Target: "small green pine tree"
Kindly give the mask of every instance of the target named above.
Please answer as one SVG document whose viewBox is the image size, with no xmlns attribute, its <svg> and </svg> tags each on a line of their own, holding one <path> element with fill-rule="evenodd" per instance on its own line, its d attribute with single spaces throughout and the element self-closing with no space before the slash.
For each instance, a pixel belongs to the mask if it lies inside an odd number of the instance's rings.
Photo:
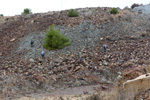
<svg viewBox="0 0 150 100">
<path fill-rule="evenodd" d="M 69 9 L 68 16 L 71 17 L 78 17 L 78 12 L 73 9 L 71 9 L 70 11 Z"/>
<path fill-rule="evenodd" d="M 32 13 L 31 10 L 32 9 L 26 8 L 25 8 L 22 14 L 31 14 Z"/>
<path fill-rule="evenodd" d="M 49 27 L 50 28 L 46 30 L 46 38 L 44 38 L 45 42 L 45 44 L 43 44 L 43 47 L 49 50 L 60 49 L 71 44 L 71 43 L 67 37 L 64 36 L 66 35 L 60 34 L 59 35 L 59 31 L 54 29 L 54 25 L 52 25 Z"/>
<path fill-rule="evenodd" d="M 118 8 L 112 8 L 110 11 L 111 14 L 118 14 L 119 13 L 117 9 Z"/>
</svg>

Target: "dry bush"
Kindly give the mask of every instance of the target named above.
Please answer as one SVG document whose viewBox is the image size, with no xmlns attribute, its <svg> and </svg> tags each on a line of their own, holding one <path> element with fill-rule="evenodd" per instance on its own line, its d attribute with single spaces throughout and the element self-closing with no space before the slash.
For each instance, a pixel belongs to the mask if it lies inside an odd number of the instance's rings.
<svg viewBox="0 0 150 100">
<path fill-rule="evenodd" d="M 141 5 L 135 3 L 134 4 L 133 3 L 131 7 L 132 9 L 139 6 Z"/>
</svg>

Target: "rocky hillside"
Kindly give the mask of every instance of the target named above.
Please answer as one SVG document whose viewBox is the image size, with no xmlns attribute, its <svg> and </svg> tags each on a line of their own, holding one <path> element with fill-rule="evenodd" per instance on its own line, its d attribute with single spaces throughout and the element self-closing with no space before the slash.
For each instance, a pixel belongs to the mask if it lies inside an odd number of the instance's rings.
<svg viewBox="0 0 150 100">
<path fill-rule="evenodd" d="M 1 95 L 7 97 L 15 95 L 15 97 L 22 94 L 33 93 L 37 93 L 46 92 L 51 93 L 52 91 L 61 90 L 68 88 L 83 86 L 96 85 L 101 85 L 96 91 L 101 92 L 99 91 L 109 90 L 115 87 L 117 81 L 120 87 L 126 80 L 135 78 L 139 75 L 143 74 L 149 71 L 144 68 L 150 65 L 150 18 L 148 14 L 147 15 L 139 13 L 131 9 L 125 9 L 123 10 L 119 9 L 119 14 L 114 15 L 109 12 L 111 8 L 98 8 L 90 8 L 76 9 L 79 13 L 79 17 L 68 17 L 67 15 L 68 11 L 53 12 L 33 14 L 29 15 L 23 15 L 4 18 L 1 18 L 0 29 L 0 90 Z M 43 48 L 42 45 L 44 43 L 43 38 L 45 35 L 45 30 L 54 23 L 56 29 L 68 36 L 72 44 L 60 50 L 54 50 L 50 51 Z M 137 74 L 136 72 L 132 74 L 125 74 L 129 71 L 138 68 L 136 67 L 140 67 L 140 72 Z M 43 49 L 45 52 L 45 58 L 41 58 L 41 52 Z M 30 47 L 30 41 L 34 39 L 34 47 Z M 105 43 L 107 46 L 107 51 L 104 53 L 103 46 Z M 93 93 L 87 90 L 82 93 Z M 120 77 L 123 77 L 120 81 Z"/>
</svg>

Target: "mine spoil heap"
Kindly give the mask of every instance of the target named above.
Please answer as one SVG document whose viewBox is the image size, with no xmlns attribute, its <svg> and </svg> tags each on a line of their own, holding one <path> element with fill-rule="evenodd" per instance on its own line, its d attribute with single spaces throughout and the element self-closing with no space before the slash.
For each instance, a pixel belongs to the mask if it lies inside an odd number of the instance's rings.
<svg viewBox="0 0 150 100">
<path fill-rule="evenodd" d="M 68 11 L 53 12 L 33 14 L 16 16 L 12 17 L 4 18 L 4 22 L 0 23 L 0 89 L 2 94 L 7 95 L 16 94 L 21 92 L 28 93 L 45 91 L 46 92 L 53 91 L 54 89 L 63 88 L 82 86 L 87 85 L 93 85 L 97 84 L 104 85 L 108 88 L 114 87 L 117 80 L 118 72 L 122 73 L 127 70 L 140 66 L 144 66 L 150 64 L 150 37 L 150 21 L 148 15 L 145 16 L 132 11 L 133 10 L 120 10 L 119 14 L 113 15 L 109 13 L 110 8 L 100 8 L 90 8 L 76 9 L 79 13 L 79 17 L 68 17 Z M 45 50 L 47 54 L 46 58 L 41 58 L 41 54 L 37 55 L 42 50 L 35 45 L 33 48 L 38 51 L 36 55 L 38 56 L 33 56 L 27 52 L 36 53 L 33 49 L 27 46 L 28 50 L 24 49 L 18 49 L 23 38 L 25 38 L 33 33 L 37 35 L 43 34 L 48 27 L 54 23 L 57 29 L 62 30 L 63 33 L 68 32 L 67 36 L 71 39 L 72 45 L 68 46 L 61 50 L 51 51 Z M 105 53 L 102 45 L 107 44 L 107 50 Z M 77 33 L 77 37 L 73 35 Z M 41 42 L 41 47 L 42 49 L 42 40 Z M 145 73 L 144 71 L 141 73 Z"/>
</svg>

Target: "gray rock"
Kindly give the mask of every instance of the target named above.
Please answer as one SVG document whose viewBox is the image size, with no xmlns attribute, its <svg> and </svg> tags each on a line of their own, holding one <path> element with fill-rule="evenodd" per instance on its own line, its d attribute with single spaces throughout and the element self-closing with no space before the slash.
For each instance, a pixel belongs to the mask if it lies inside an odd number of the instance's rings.
<svg viewBox="0 0 150 100">
<path fill-rule="evenodd" d="M 140 5 L 142 6 L 135 7 L 133 10 L 139 13 L 140 12 L 141 13 L 142 11 L 142 14 L 150 14 L 150 5 Z"/>
<path fill-rule="evenodd" d="M 118 75 L 117 80 L 121 79 L 123 77 L 120 75 Z"/>
<path fill-rule="evenodd" d="M 31 57 L 29 61 L 33 63 L 34 62 L 36 61 L 32 58 Z"/>
<path fill-rule="evenodd" d="M 120 72 L 116 72 L 120 75 L 123 73 Z"/>
</svg>

